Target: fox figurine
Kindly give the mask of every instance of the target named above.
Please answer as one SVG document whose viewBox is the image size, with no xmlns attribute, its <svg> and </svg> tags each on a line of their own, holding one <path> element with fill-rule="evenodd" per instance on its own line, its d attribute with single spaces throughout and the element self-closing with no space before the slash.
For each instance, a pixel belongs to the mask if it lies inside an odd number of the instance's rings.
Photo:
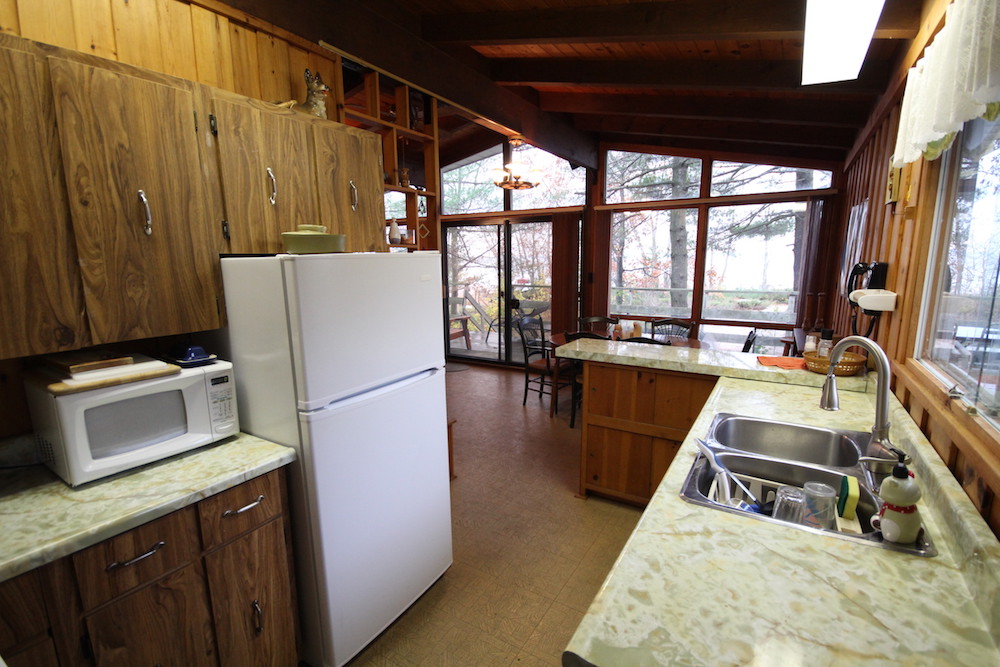
<svg viewBox="0 0 1000 667">
<path fill-rule="evenodd" d="M 326 98 L 330 89 L 328 85 L 324 83 L 319 72 L 313 73 L 307 67 L 304 72 L 307 89 L 307 95 L 305 101 L 300 104 L 295 100 L 291 100 L 284 102 L 275 102 L 277 106 L 292 109 L 300 107 L 296 110 L 322 118 L 327 119 Z"/>
</svg>

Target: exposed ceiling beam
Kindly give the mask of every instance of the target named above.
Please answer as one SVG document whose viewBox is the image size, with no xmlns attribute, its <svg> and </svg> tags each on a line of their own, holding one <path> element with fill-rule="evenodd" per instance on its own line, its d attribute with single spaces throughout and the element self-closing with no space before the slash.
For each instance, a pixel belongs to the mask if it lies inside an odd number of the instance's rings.
<svg viewBox="0 0 1000 667">
<path fill-rule="evenodd" d="M 286 0 L 278 4 L 272 0 L 226 0 L 227 5 L 274 24 L 315 43 L 327 42 L 343 53 L 377 69 L 381 70 L 433 95 L 491 120 L 500 126 L 522 134 L 533 144 L 580 165 L 596 168 L 598 163 L 596 138 L 576 129 L 560 117 L 543 111 L 513 92 L 498 85 L 482 72 L 464 62 L 459 62 L 440 49 L 424 41 L 411 32 L 371 11 L 365 4 L 350 0 L 325 0 L 322 11 L 318 11 L 315 0 Z"/>
<path fill-rule="evenodd" d="M 853 128 L 818 127 L 792 124 L 782 125 L 743 121 L 688 120 L 599 115 L 576 115 L 575 120 L 578 127 L 585 130 L 604 134 L 619 134 L 661 136 L 681 136 L 711 140 L 736 140 L 757 143 L 809 147 L 836 148 L 846 152 L 853 143 L 857 130 Z"/>
<path fill-rule="evenodd" d="M 539 98 L 542 109 L 550 112 L 594 114 L 637 115 L 666 118 L 701 118 L 719 120 L 748 120 L 769 123 L 783 123 L 794 122 L 806 125 L 812 125 L 859 128 L 865 124 L 872 105 L 871 98 L 853 100 L 768 98 L 714 95 L 641 94 L 559 93 L 542 91 Z"/>
<path fill-rule="evenodd" d="M 805 12 L 805 0 L 676 0 L 672 2 L 656 2 L 556 9 L 539 8 L 528 11 L 489 11 L 470 13 L 443 13 L 423 17 L 422 34 L 430 42 L 471 45 L 480 44 L 511 44 L 652 41 L 683 41 L 741 39 L 803 39 Z M 912 39 L 918 32 L 920 0 L 888 0 L 875 32 L 875 38 Z"/>
<path fill-rule="evenodd" d="M 689 89 L 723 89 L 801 91 L 840 93 L 868 93 L 876 95 L 882 91 L 889 67 L 884 63 L 868 63 L 863 67 L 858 80 L 804 87 L 801 83 L 801 61 L 736 61 L 682 60 L 657 61 L 645 60 L 599 61 L 576 59 L 547 59 L 517 58 L 495 60 L 492 66 L 493 79 L 499 83 L 514 86 L 581 85 Z"/>
</svg>

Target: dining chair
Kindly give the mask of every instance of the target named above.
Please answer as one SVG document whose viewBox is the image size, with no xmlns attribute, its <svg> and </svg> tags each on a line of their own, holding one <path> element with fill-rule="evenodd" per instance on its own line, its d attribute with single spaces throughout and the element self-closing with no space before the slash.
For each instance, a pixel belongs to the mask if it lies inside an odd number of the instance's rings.
<svg viewBox="0 0 1000 667">
<path fill-rule="evenodd" d="M 582 362 L 573 360 L 571 374 L 572 381 L 571 396 L 571 404 L 570 427 L 575 428 L 575 419 L 578 407 L 582 402 L 583 373 Z M 575 340 L 582 339 L 610 340 L 609 336 L 602 336 L 596 333 L 589 331 L 583 331 L 573 332 L 565 331 L 564 335 L 567 343 Z"/>
<path fill-rule="evenodd" d="M 659 335 L 667 337 L 671 336 L 688 338 L 693 336 L 695 331 L 692 327 L 692 322 L 685 320 L 670 318 L 663 318 L 650 321 L 652 337 Z"/>
<path fill-rule="evenodd" d="M 592 332 L 596 330 L 600 330 L 606 333 L 611 326 L 620 323 L 618 318 L 603 316 L 588 316 L 584 317 L 580 317 L 578 321 L 578 330 Z"/>
<path fill-rule="evenodd" d="M 671 342 L 668 340 L 657 340 L 652 338 L 639 336 L 640 337 L 634 337 L 623 339 L 622 342 L 642 343 L 646 344 L 665 345 L 671 345 Z"/>
<path fill-rule="evenodd" d="M 553 348 L 546 339 L 544 323 L 541 317 L 525 317 L 515 319 L 515 325 L 520 338 L 524 357 L 525 380 L 522 405 L 526 404 L 528 390 L 539 392 L 539 399 L 543 394 L 550 395 L 550 415 L 558 412 L 558 393 L 560 389 L 571 386 L 572 362 L 568 359 L 559 359 L 553 355 Z"/>
</svg>

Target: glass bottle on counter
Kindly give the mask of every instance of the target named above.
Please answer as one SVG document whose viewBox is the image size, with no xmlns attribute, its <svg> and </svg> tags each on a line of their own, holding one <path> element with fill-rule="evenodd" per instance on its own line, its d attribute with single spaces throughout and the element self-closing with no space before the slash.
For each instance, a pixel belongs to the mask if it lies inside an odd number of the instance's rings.
<svg viewBox="0 0 1000 667">
<path fill-rule="evenodd" d="M 834 332 L 833 329 L 823 329 L 821 332 L 821 336 L 817 348 L 817 356 L 820 357 L 825 358 L 829 357 L 833 344 L 833 336 Z"/>
</svg>

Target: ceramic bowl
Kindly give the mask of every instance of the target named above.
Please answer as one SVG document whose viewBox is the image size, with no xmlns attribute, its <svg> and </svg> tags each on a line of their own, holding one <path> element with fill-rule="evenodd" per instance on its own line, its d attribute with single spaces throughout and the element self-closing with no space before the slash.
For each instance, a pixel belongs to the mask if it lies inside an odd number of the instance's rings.
<svg viewBox="0 0 1000 667">
<path fill-rule="evenodd" d="M 340 253 L 345 251 L 346 234 L 329 234 L 311 231 L 297 231 L 295 232 L 282 232 L 282 238 L 286 252 L 293 254 Z"/>
</svg>

